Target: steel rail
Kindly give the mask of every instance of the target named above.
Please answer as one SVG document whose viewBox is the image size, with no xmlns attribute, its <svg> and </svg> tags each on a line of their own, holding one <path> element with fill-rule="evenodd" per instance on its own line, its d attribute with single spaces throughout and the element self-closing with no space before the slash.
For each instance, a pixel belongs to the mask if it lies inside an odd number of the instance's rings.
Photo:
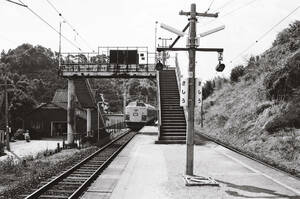
<svg viewBox="0 0 300 199">
<path fill-rule="evenodd" d="M 100 153 L 106 149 L 114 143 L 133 131 L 129 130 L 119 136 L 115 139 L 111 141 L 107 144 L 86 158 L 69 169 L 58 176 L 32 193 L 26 197 L 24 198 L 29 199 L 33 199 L 37 198 L 47 191 L 51 189 L 51 187 L 62 181 L 64 179 L 86 163 Z M 104 168 L 108 165 L 108 164 L 121 150 L 119 149 L 111 155 L 86 181 L 77 189 L 75 191 L 71 196 L 72 196 L 71 198 L 73 198 L 79 194 L 84 188 L 88 186 L 92 179 L 96 178 L 98 173 Z M 134 136 L 131 137 L 131 138 L 124 143 L 121 147 L 123 149 L 126 145 Z"/>
<path fill-rule="evenodd" d="M 300 176 L 296 175 L 293 175 L 292 173 L 275 166 L 262 160 L 258 157 L 253 157 L 257 155 L 253 154 L 253 155 L 240 150 L 235 147 L 230 146 L 227 144 L 208 135 L 199 132 L 195 133 L 205 138 L 210 141 L 211 141 L 228 149 L 241 155 L 257 162 L 263 165 L 278 171 L 285 174 L 289 175 L 289 176 L 298 180 L 300 180 Z"/>
<path fill-rule="evenodd" d="M 130 141 L 134 136 L 133 136 L 128 140 L 127 140 L 125 144 L 124 144 L 107 159 L 92 175 L 68 198 L 71 199 L 78 198 L 91 183 L 97 178 L 99 173 L 105 169 L 109 164 L 122 150 Z"/>
</svg>

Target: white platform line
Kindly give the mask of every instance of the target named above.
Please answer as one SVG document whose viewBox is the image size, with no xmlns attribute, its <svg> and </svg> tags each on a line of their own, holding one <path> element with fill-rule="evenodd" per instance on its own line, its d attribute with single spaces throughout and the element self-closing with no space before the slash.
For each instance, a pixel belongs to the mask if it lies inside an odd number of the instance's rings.
<svg viewBox="0 0 300 199">
<path fill-rule="evenodd" d="M 220 153 L 236 162 L 240 164 L 246 168 L 265 177 L 280 185 L 293 192 L 297 194 L 298 195 L 300 195 L 300 191 L 289 186 L 275 179 L 274 178 L 259 171 L 237 159 L 229 155 L 219 151 L 215 150 L 216 152 Z"/>
</svg>

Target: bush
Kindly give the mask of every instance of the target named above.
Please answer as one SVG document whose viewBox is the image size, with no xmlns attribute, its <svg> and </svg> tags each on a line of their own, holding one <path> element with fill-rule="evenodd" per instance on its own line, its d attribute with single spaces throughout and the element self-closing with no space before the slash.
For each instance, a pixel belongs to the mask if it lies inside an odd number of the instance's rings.
<svg viewBox="0 0 300 199">
<path fill-rule="evenodd" d="M 242 77 L 244 74 L 245 69 L 244 68 L 242 65 L 240 65 L 232 69 L 230 76 L 231 83 L 232 82 L 238 82 L 240 77 Z"/>
<path fill-rule="evenodd" d="M 206 81 L 203 87 L 203 99 L 205 99 L 213 93 L 214 89 L 214 85 L 213 81 Z"/>
<path fill-rule="evenodd" d="M 294 23 L 290 24 L 288 28 L 284 29 L 283 31 L 278 34 L 274 42 L 273 41 L 273 46 L 280 45 L 287 43 L 291 41 L 291 42 L 295 41 L 295 38 L 299 37 L 300 33 L 300 21 L 295 21 Z M 291 50 L 293 50 L 292 48 Z"/>
<path fill-rule="evenodd" d="M 19 129 L 15 132 L 14 137 L 15 139 L 20 140 L 24 140 L 24 136 L 25 130 L 23 129 Z"/>
<path fill-rule="evenodd" d="M 264 85 L 267 91 L 269 99 L 282 100 L 287 100 L 291 97 L 292 97 L 294 90 L 300 87 L 300 78 L 299 80 L 300 72 L 300 51 L 297 53 L 289 59 L 288 60 L 284 68 L 282 68 L 278 69 L 273 72 L 269 73 L 264 80 Z"/>
</svg>

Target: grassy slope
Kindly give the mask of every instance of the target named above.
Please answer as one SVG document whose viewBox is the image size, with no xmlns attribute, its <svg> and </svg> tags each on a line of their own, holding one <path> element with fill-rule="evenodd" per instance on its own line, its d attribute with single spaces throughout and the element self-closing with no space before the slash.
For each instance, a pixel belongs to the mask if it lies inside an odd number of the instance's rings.
<svg viewBox="0 0 300 199">
<path fill-rule="evenodd" d="M 248 64 L 246 75 L 241 78 L 239 82 L 232 84 L 225 84 L 220 90 L 215 90 L 213 95 L 204 101 L 204 109 L 205 115 L 204 128 L 200 130 L 201 132 L 217 138 L 233 146 L 253 154 L 271 163 L 279 166 L 299 175 L 300 175 L 300 129 L 283 127 L 273 132 L 268 132 L 265 127 L 266 123 L 274 122 L 276 118 L 282 118 L 283 112 L 287 110 L 286 108 L 292 102 L 281 100 L 268 100 L 267 93 L 263 83 L 266 76 L 273 70 L 285 67 L 288 60 L 293 57 L 296 53 L 300 53 L 300 49 L 291 51 L 288 50 L 289 42 L 279 45 L 275 45 L 263 54 L 255 64 Z M 295 40 L 299 42 L 299 37 Z"/>
</svg>

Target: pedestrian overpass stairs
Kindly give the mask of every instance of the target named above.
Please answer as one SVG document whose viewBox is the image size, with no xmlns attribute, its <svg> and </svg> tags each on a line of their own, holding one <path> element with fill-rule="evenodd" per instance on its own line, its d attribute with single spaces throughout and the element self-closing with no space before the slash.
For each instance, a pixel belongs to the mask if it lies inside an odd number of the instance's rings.
<svg viewBox="0 0 300 199">
<path fill-rule="evenodd" d="M 92 129 L 101 129 L 105 127 L 105 123 L 103 115 L 102 117 L 103 111 L 99 110 L 99 112 L 98 113 L 97 107 L 98 109 L 97 104 L 89 82 L 88 79 L 84 78 L 73 78 L 75 89 L 75 93 L 79 103 L 80 103 L 81 107 L 85 109 L 92 109 L 92 113 L 91 111 L 92 117 L 91 116 L 92 122 Z M 97 124 L 97 128 L 93 125 L 96 124 Z"/>
<path fill-rule="evenodd" d="M 186 121 L 184 112 L 183 107 L 180 107 L 180 100 L 178 83 L 175 70 L 173 68 L 168 70 L 163 70 L 158 73 L 158 77 L 159 103 L 160 108 L 159 119 L 159 136 L 156 142 L 158 144 L 186 144 Z"/>
<path fill-rule="evenodd" d="M 75 93 L 80 104 L 83 108 L 95 108 L 97 107 L 94 95 L 93 95 L 91 87 L 89 83 L 88 79 L 82 78 L 74 78 L 73 81 L 74 81 L 75 89 Z"/>
</svg>

